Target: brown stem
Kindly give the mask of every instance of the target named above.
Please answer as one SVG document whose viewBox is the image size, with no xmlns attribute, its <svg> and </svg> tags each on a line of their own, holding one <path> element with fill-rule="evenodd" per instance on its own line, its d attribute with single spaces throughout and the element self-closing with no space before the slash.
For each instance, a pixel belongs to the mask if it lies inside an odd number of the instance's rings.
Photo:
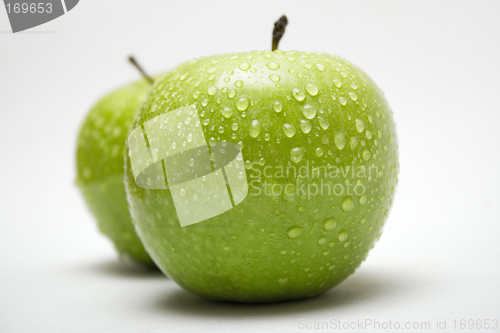
<svg viewBox="0 0 500 333">
<path fill-rule="evenodd" d="M 278 47 L 279 43 L 285 32 L 285 29 L 288 23 L 288 19 L 284 14 L 279 20 L 274 23 L 273 35 L 272 42 L 272 51 L 274 51 L 279 48 Z"/>
<path fill-rule="evenodd" d="M 144 70 L 138 63 L 133 56 L 129 56 L 129 60 L 132 64 L 141 74 L 151 85 L 152 83 L 153 85 L 154 81 Z"/>
</svg>

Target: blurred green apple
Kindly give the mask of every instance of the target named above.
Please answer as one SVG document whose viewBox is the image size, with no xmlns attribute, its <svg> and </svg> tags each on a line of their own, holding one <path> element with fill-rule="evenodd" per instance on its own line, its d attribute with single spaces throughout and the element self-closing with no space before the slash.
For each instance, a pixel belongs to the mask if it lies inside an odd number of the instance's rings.
<svg viewBox="0 0 500 333">
<path fill-rule="evenodd" d="M 112 240 L 122 259 L 131 259 L 135 262 L 147 266 L 154 266 L 153 262 L 143 246 L 134 229 L 128 209 L 123 177 L 124 173 L 123 164 L 127 131 L 140 104 L 144 100 L 152 85 L 146 79 L 142 79 L 121 88 L 105 96 L 97 102 L 88 114 L 81 128 L 78 136 L 76 157 L 77 173 L 76 183 L 80 189 L 87 204 L 97 221 L 100 231 Z"/>
<path fill-rule="evenodd" d="M 326 54 L 277 50 L 212 56 L 189 61 L 177 67 L 155 83 L 146 101 L 142 104 L 129 132 L 125 179 L 131 213 L 141 240 L 156 263 L 165 273 L 185 289 L 208 299 L 244 302 L 273 302 L 311 297 L 327 291 L 353 273 L 379 238 L 393 199 L 399 169 L 395 126 L 392 113 L 381 91 L 363 71 L 341 58 Z M 232 151 L 231 158 L 221 158 L 227 151 Z"/>
</svg>

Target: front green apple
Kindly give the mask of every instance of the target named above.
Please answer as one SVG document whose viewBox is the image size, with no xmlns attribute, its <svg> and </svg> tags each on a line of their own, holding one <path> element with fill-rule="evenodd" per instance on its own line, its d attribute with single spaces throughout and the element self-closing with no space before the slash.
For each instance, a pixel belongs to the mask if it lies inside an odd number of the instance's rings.
<svg viewBox="0 0 500 333">
<path fill-rule="evenodd" d="M 131 213 L 141 239 L 156 263 L 165 273 L 187 290 L 209 299 L 245 302 L 272 302 L 311 297 L 332 288 L 355 271 L 379 237 L 393 199 L 399 169 L 395 128 L 391 111 L 381 91 L 364 72 L 340 58 L 326 54 L 278 51 L 230 54 L 203 58 L 183 63 L 156 83 L 131 127 L 125 178 Z"/>
<path fill-rule="evenodd" d="M 125 188 L 123 182 L 123 162 L 127 132 L 140 104 L 147 94 L 152 85 L 145 80 L 140 80 L 123 87 L 105 96 L 96 103 L 87 116 L 82 126 L 78 137 L 77 148 L 77 178 L 76 182 L 82 193 L 85 200 L 96 219 L 100 230 L 113 241 L 117 250 L 122 257 L 129 258 L 138 263 L 148 266 L 154 266 L 153 262 L 145 250 L 134 229 L 128 209 Z"/>
</svg>

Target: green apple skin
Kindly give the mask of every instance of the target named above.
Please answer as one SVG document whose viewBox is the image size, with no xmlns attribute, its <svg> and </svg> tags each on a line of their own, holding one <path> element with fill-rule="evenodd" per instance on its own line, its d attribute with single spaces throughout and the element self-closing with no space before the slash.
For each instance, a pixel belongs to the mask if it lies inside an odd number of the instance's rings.
<svg viewBox="0 0 500 333">
<path fill-rule="evenodd" d="M 143 243 L 161 270 L 188 291 L 208 299 L 249 303 L 272 302 L 307 298 L 323 293 L 338 284 L 356 270 L 380 236 L 393 199 L 399 169 L 397 140 L 393 115 L 381 91 L 363 71 L 339 57 L 319 53 L 285 52 L 278 50 L 212 56 L 185 62 L 156 82 L 134 121 L 130 130 L 159 115 L 189 105 L 196 106 L 207 141 L 226 141 L 241 145 L 250 192 L 243 202 L 225 213 L 195 224 L 180 227 L 170 190 L 152 190 L 137 186 L 131 170 L 130 157 L 126 157 L 125 180 L 131 213 Z M 337 166 L 345 171 L 338 176 L 303 177 L 298 184 L 293 174 L 284 177 L 276 173 L 280 166 L 308 166 Z M 321 180 L 335 184 L 363 184 L 365 190 L 357 188 L 359 195 L 345 191 L 340 195 L 324 192 L 314 196 L 314 184 L 321 184 Z M 264 194 L 264 180 L 271 184 L 297 184 L 296 189 L 280 195 L 268 189 Z M 373 169 L 371 176 L 358 172 L 364 167 Z M 307 195 L 299 189 L 302 184 L 312 187 Z M 355 175 L 348 170 L 355 167 Z"/>
<path fill-rule="evenodd" d="M 123 87 L 105 96 L 97 102 L 88 114 L 80 130 L 77 142 L 76 162 L 77 168 L 77 176 L 76 183 L 80 189 L 87 204 L 98 223 L 100 231 L 112 240 L 122 259 L 132 259 L 132 262 L 138 263 L 147 267 L 154 267 L 154 263 L 144 248 L 136 233 L 129 213 L 123 177 L 124 176 L 123 161 L 128 127 L 130 126 L 140 104 L 144 100 L 152 85 L 145 80 L 140 80 Z"/>
</svg>

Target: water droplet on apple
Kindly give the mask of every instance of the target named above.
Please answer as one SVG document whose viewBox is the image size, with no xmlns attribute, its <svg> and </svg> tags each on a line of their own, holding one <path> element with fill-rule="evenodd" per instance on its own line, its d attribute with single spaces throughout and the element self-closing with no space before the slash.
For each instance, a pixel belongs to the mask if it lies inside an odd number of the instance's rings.
<svg viewBox="0 0 500 333">
<path fill-rule="evenodd" d="M 242 80 L 239 80 L 235 81 L 235 86 L 237 87 L 241 87 L 243 86 L 243 82 Z"/>
<path fill-rule="evenodd" d="M 358 98 L 357 94 L 353 92 L 349 92 L 349 97 L 354 101 L 356 101 Z"/>
<path fill-rule="evenodd" d="M 250 69 L 251 65 L 249 63 L 245 62 L 241 63 L 238 67 L 243 71 L 247 71 L 246 70 Z"/>
<path fill-rule="evenodd" d="M 240 97 L 235 103 L 236 108 L 241 111 L 245 111 L 248 107 L 249 103 L 249 100 L 245 97 Z"/>
<path fill-rule="evenodd" d="M 301 235 L 303 228 L 299 226 L 293 226 L 287 230 L 287 234 L 289 238 L 294 239 L 298 238 Z"/>
<path fill-rule="evenodd" d="M 365 126 L 364 122 L 362 120 L 358 119 L 356 119 L 355 123 L 357 131 L 361 133 L 364 130 Z"/>
<path fill-rule="evenodd" d="M 272 70 L 276 70 L 280 68 L 280 65 L 278 63 L 274 62 L 270 62 L 266 64 L 267 67 Z"/>
<path fill-rule="evenodd" d="M 325 130 L 328 129 L 329 125 L 329 122 L 327 120 L 320 117 L 318 117 L 318 121 L 320 125 L 321 128 Z"/>
<path fill-rule="evenodd" d="M 319 147 L 315 150 L 315 154 L 319 157 L 321 157 L 323 154 L 323 149 L 320 147 Z"/>
<path fill-rule="evenodd" d="M 338 88 L 341 88 L 342 87 L 342 83 L 341 80 L 337 79 L 334 79 L 333 81 L 334 85 Z"/>
<path fill-rule="evenodd" d="M 321 64 L 316 64 L 315 67 L 320 71 L 324 71 L 325 69 L 323 65 Z"/>
<path fill-rule="evenodd" d="M 286 278 L 279 278 L 278 282 L 283 285 L 284 284 L 286 284 L 288 280 L 288 278 L 284 277 Z"/>
<path fill-rule="evenodd" d="M 230 118 L 233 114 L 233 109 L 228 107 L 224 107 L 221 111 L 222 115 L 227 119 Z"/>
<path fill-rule="evenodd" d="M 358 142 L 358 141 L 357 137 L 351 137 L 350 140 L 350 145 L 351 149 L 353 149 L 357 146 Z"/>
<path fill-rule="evenodd" d="M 283 107 L 282 103 L 278 101 L 274 101 L 276 102 L 273 102 L 273 110 L 277 113 L 281 112 Z"/>
<path fill-rule="evenodd" d="M 343 133 L 340 132 L 335 135 L 334 140 L 336 147 L 340 150 L 342 150 L 345 146 L 345 137 Z"/>
<path fill-rule="evenodd" d="M 280 81 L 281 77 L 279 75 L 275 74 L 270 74 L 272 75 L 269 75 L 270 80 L 274 82 L 276 82 Z"/>
<path fill-rule="evenodd" d="M 303 147 L 296 147 L 291 149 L 291 160 L 296 163 L 299 163 L 302 159 L 305 152 L 305 148 Z"/>
<path fill-rule="evenodd" d="M 327 218 L 323 223 L 323 228 L 328 231 L 333 230 L 336 226 L 335 218 L 333 217 L 329 217 L 331 218 Z"/>
<path fill-rule="evenodd" d="M 352 210 L 354 206 L 353 203 L 351 196 L 345 196 L 342 200 L 341 207 L 344 212 L 346 212 Z"/>
<path fill-rule="evenodd" d="M 237 93 L 237 91 L 233 89 L 231 89 L 228 94 L 228 98 L 231 99 L 235 97 Z"/>
<path fill-rule="evenodd" d="M 297 88 L 293 88 L 292 90 L 292 94 L 295 99 L 300 102 L 301 101 L 303 101 L 305 99 L 305 95 L 303 91 Z"/>
<path fill-rule="evenodd" d="M 326 238 L 324 235 L 320 237 L 317 242 L 318 245 L 322 245 L 326 242 Z"/>
<path fill-rule="evenodd" d="M 313 108 L 311 105 L 307 104 L 302 109 L 302 114 L 303 114 L 305 118 L 309 119 L 313 119 L 315 117 L 317 112 L 316 108 Z"/>
<path fill-rule="evenodd" d="M 257 120 L 253 120 L 250 126 L 249 133 L 250 136 L 254 138 L 256 138 L 260 133 L 261 129 L 261 125 L 259 121 Z"/>
<path fill-rule="evenodd" d="M 283 130 L 286 136 L 290 138 L 294 136 L 296 132 L 296 129 L 294 125 L 293 124 L 285 123 L 283 126 Z"/>
<path fill-rule="evenodd" d="M 342 230 L 338 235 L 338 240 L 341 242 L 343 242 L 347 240 L 348 236 L 347 232 L 344 230 Z"/>
<path fill-rule="evenodd" d="M 368 161 L 370 159 L 371 155 L 370 151 L 368 149 L 364 149 L 363 153 L 362 154 L 363 159 L 366 161 Z"/>
<path fill-rule="evenodd" d="M 216 94 L 218 90 L 215 86 L 211 86 L 213 87 L 209 87 L 207 91 L 210 96 L 212 96 Z"/>
<path fill-rule="evenodd" d="M 359 203 L 360 205 L 364 205 L 366 203 L 367 199 L 366 195 L 364 194 L 362 194 L 359 198 Z"/>
<path fill-rule="evenodd" d="M 300 125 L 299 125 L 302 132 L 306 134 L 310 132 L 312 128 L 312 127 L 311 123 L 307 120 L 301 119 L 300 121 Z"/>
<path fill-rule="evenodd" d="M 318 87 L 313 84 L 307 84 L 306 89 L 307 92 L 312 96 L 316 96 L 318 93 Z"/>
</svg>

